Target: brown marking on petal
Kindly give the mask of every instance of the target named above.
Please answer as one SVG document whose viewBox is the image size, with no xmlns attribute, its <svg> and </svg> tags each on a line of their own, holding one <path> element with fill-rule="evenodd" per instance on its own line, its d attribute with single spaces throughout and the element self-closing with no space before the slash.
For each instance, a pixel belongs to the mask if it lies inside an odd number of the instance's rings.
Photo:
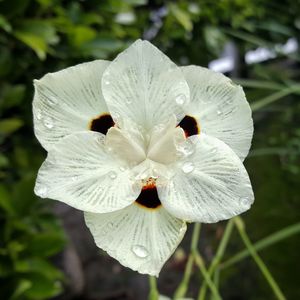
<svg viewBox="0 0 300 300">
<path fill-rule="evenodd" d="M 91 120 L 89 125 L 89 129 L 93 131 L 99 132 L 106 135 L 108 130 L 115 125 L 115 124 L 110 114 L 104 113 L 106 114 L 103 114 L 98 117 Z"/>
<path fill-rule="evenodd" d="M 150 178 L 143 187 L 141 192 L 137 199 L 136 198 L 135 204 L 136 204 L 145 209 L 153 210 L 157 209 L 161 207 L 161 202 L 158 196 L 157 190 L 154 179 Z"/>
<path fill-rule="evenodd" d="M 196 135 L 200 133 L 200 127 L 197 121 L 194 117 L 187 115 L 180 121 L 181 122 L 177 125 L 179 126 L 184 130 L 186 138 L 187 137 L 192 136 L 192 135 Z"/>
</svg>

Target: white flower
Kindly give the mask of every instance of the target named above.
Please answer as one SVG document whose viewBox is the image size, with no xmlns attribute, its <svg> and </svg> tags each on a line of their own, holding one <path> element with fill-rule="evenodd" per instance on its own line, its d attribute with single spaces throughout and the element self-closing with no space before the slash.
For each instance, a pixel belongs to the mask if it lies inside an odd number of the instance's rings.
<svg viewBox="0 0 300 300">
<path fill-rule="evenodd" d="M 35 135 L 49 153 L 38 174 L 35 189 L 37 195 L 62 201 L 85 212 L 85 219 L 97 245 L 125 266 L 142 273 L 157 275 L 166 261 L 178 246 L 186 231 L 186 221 L 210 223 L 230 218 L 247 210 L 253 202 L 253 194 L 250 181 L 242 162 L 249 150 L 253 132 L 251 111 L 241 87 L 234 84 L 227 77 L 198 66 L 178 67 L 149 42 L 138 40 L 111 62 L 100 60 L 82 64 L 54 73 L 47 74 L 42 79 L 35 81 L 35 93 L 33 105 Z"/>
</svg>

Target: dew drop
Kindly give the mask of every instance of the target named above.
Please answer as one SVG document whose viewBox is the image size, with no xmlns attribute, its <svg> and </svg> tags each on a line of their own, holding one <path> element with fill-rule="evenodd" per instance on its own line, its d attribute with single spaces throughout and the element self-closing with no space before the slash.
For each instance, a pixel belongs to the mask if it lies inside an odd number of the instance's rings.
<svg viewBox="0 0 300 300">
<path fill-rule="evenodd" d="M 182 166 L 182 171 L 187 174 L 187 173 L 191 173 L 194 169 L 194 166 L 192 162 L 185 162 Z"/>
<path fill-rule="evenodd" d="M 58 103 L 58 99 L 54 96 L 49 96 L 47 99 L 48 104 L 51 106 L 53 106 L 57 104 Z"/>
<path fill-rule="evenodd" d="M 219 116 L 223 114 L 221 110 L 217 110 L 217 115 Z"/>
<path fill-rule="evenodd" d="M 124 172 L 126 169 L 124 166 L 121 166 L 119 167 L 120 171 Z"/>
<path fill-rule="evenodd" d="M 248 207 L 250 204 L 250 199 L 247 197 L 241 197 L 239 201 L 241 203 L 239 204 L 245 207 Z"/>
<path fill-rule="evenodd" d="M 142 258 L 146 258 L 148 256 L 148 252 L 146 248 L 144 246 L 138 245 L 133 245 L 131 249 L 132 251 L 137 257 Z"/>
<path fill-rule="evenodd" d="M 211 151 L 211 154 L 216 154 L 217 150 L 217 148 L 213 148 Z"/>
<path fill-rule="evenodd" d="M 111 179 L 115 179 L 117 176 L 117 174 L 113 171 L 112 170 L 109 174 L 109 175 Z"/>
<path fill-rule="evenodd" d="M 186 142 L 178 146 L 177 149 L 183 157 L 184 155 L 185 157 L 190 155 L 194 153 L 195 149 L 195 148 L 192 142 L 188 141 L 186 141 Z"/>
<path fill-rule="evenodd" d="M 114 228 L 114 224 L 111 222 L 110 221 L 107 225 L 107 228 L 111 230 L 112 229 Z"/>
<path fill-rule="evenodd" d="M 105 85 L 109 85 L 110 83 L 110 81 L 109 80 L 105 80 L 104 83 Z"/>
<path fill-rule="evenodd" d="M 178 105 L 183 105 L 186 101 L 186 96 L 183 94 L 181 94 L 177 96 L 175 100 Z"/>
<path fill-rule="evenodd" d="M 35 192 L 38 196 L 42 198 L 46 198 L 48 193 L 48 188 L 45 186 L 41 185 L 37 187 L 36 186 Z"/>
<path fill-rule="evenodd" d="M 127 100 L 126 98 L 126 103 L 129 104 L 133 103 L 132 102 L 132 100 L 128 98 Z"/>
<path fill-rule="evenodd" d="M 179 231 L 180 231 L 181 234 L 185 232 L 186 230 L 185 226 L 182 226 Z"/>
<path fill-rule="evenodd" d="M 52 118 L 49 117 L 45 117 L 43 122 L 46 128 L 47 127 L 48 129 L 52 129 L 54 126 Z"/>
<path fill-rule="evenodd" d="M 42 118 L 42 113 L 40 109 L 36 109 L 36 118 L 39 120 L 43 119 Z"/>
</svg>

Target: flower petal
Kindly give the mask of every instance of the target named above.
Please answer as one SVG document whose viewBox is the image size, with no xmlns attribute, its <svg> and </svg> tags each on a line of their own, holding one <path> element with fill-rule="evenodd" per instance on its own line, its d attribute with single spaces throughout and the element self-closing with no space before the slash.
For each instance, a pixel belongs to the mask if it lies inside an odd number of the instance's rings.
<svg viewBox="0 0 300 300">
<path fill-rule="evenodd" d="M 123 209 L 115 212 L 105 214 L 85 213 L 85 219 L 98 247 L 104 250 L 111 256 L 118 260 L 121 264 L 143 274 L 158 275 L 163 265 L 175 250 L 185 234 L 186 228 L 186 223 L 172 216 L 162 206 L 158 209 L 151 211 L 141 208 L 137 204 L 133 204 Z"/>
<path fill-rule="evenodd" d="M 174 177 L 168 181 L 157 185 L 158 194 L 162 204 L 169 212 L 175 216 L 184 220 L 191 221 L 210 223 L 230 218 L 243 212 L 249 209 L 254 199 L 252 188 L 248 175 L 241 161 L 235 153 L 223 142 L 215 138 L 203 134 L 192 137 L 191 141 L 195 144 L 195 151 L 175 165 L 176 171 Z"/>
<path fill-rule="evenodd" d="M 58 140 L 67 135 L 78 131 L 89 130 L 89 126 L 92 119 L 109 111 L 104 100 L 101 89 L 101 80 L 103 72 L 109 64 L 109 61 L 99 60 L 90 62 L 81 64 L 54 73 L 50 73 L 46 75 L 39 80 L 35 80 L 35 93 L 33 103 L 34 124 L 35 134 L 38 139 L 45 149 L 49 150 Z"/>
<path fill-rule="evenodd" d="M 159 50 L 149 42 L 138 40 L 127 49 L 116 57 L 111 63 L 103 74 L 102 85 L 104 96 L 112 116 L 116 118 L 127 118 L 131 119 L 148 131 L 155 125 L 166 122 L 174 113 L 179 119 L 183 117 L 183 111 L 182 106 L 189 101 L 189 88 L 180 69 L 166 56 Z"/>
<path fill-rule="evenodd" d="M 78 133 L 67 136 L 54 145 L 40 169 L 36 180 L 35 193 L 44 198 L 50 198 L 64 202 L 75 208 L 86 211 L 104 213 L 120 209 L 132 203 L 137 197 L 141 190 L 141 184 L 131 182 L 131 169 L 127 166 L 122 164 L 106 150 L 104 142 L 105 135 L 95 132 L 78 132 Z"/>
<path fill-rule="evenodd" d="M 200 125 L 200 131 L 207 134 L 218 138 L 231 147 L 242 160 L 246 157 L 250 148 L 253 134 L 253 121 L 251 115 L 251 110 L 244 93 L 242 87 L 233 84 L 231 80 L 222 74 L 212 71 L 208 69 L 196 66 L 181 67 L 190 88 L 191 94 L 191 101 L 186 107 L 186 113 L 196 118 Z"/>
</svg>

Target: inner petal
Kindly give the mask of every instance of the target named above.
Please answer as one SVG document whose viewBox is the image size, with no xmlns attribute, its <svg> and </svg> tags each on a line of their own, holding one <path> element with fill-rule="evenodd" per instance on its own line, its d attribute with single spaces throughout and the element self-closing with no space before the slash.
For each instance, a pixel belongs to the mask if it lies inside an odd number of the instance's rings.
<svg viewBox="0 0 300 300">
<path fill-rule="evenodd" d="M 168 122 L 165 127 L 161 127 L 163 128 L 158 130 L 154 129 L 152 133 L 148 149 L 147 156 L 150 159 L 156 162 L 163 164 L 169 164 L 175 162 L 178 158 L 178 145 L 183 143 L 185 140 L 185 136 L 184 131 L 180 127 L 176 127 L 176 119 L 172 127 Z"/>
<path fill-rule="evenodd" d="M 115 125 L 115 124 L 110 114 L 106 113 L 105 113 L 91 120 L 89 124 L 89 130 L 99 132 L 106 135 L 108 130 Z"/>
<path fill-rule="evenodd" d="M 200 126 L 196 119 L 193 117 L 189 115 L 186 115 L 180 122 L 178 125 L 180 127 L 184 130 L 186 138 L 193 135 L 196 135 L 200 133 Z"/>
<path fill-rule="evenodd" d="M 158 196 L 155 180 L 154 178 L 149 178 L 144 185 L 140 194 L 136 200 L 135 203 L 136 204 L 142 207 L 142 208 L 151 209 L 151 210 L 159 208 L 161 206 L 161 202 Z"/>
<path fill-rule="evenodd" d="M 116 127 L 113 127 L 108 130 L 105 140 L 106 147 L 108 152 L 112 155 L 122 160 L 130 166 L 133 166 L 139 164 L 145 160 L 146 156 L 144 148 L 139 139 L 134 137 L 134 133 L 126 131 Z"/>
</svg>

